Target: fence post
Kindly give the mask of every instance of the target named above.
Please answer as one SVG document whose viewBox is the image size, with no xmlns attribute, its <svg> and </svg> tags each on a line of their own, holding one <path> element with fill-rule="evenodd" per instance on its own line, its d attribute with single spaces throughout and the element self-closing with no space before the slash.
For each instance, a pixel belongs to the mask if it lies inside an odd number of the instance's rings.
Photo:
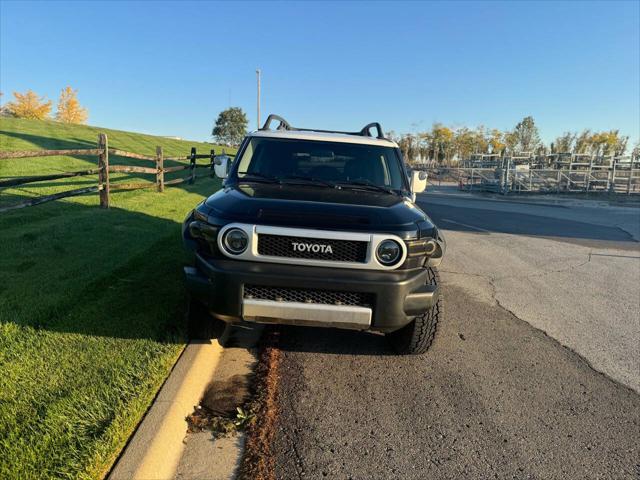
<svg viewBox="0 0 640 480">
<path fill-rule="evenodd" d="M 561 187 L 561 174 L 562 176 L 561 170 L 558 170 L 557 181 L 557 193 L 560 193 Z"/>
<path fill-rule="evenodd" d="M 216 150 L 212 149 L 210 151 L 210 175 L 212 178 L 215 177 L 215 168 L 214 170 L 215 162 L 215 151 Z"/>
<path fill-rule="evenodd" d="M 162 146 L 156 146 L 156 170 L 157 170 L 156 174 L 157 192 L 164 192 L 164 180 L 163 157 L 163 150 Z"/>
<path fill-rule="evenodd" d="M 110 196 L 109 171 L 108 142 L 107 135 L 102 133 L 98 137 L 98 148 L 103 151 L 98 155 L 99 181 L 99 188 L 100 208 L 109 208 Z"/>
<path fill-rule="evenodd" d="M 507 194 L 509 193 L 511 189 L 509 176 L 510 160 L 507 160 L 506 165 L 504 179 L 505 184 L 504 182 L 503 194 Z"/>
<path fill-rule="evenodd" d="M 615 183 L 616 165 L 616 161 L 614 156 L 612 167 L 610 173 L 609 171 L 609 176 L 610 178 L 608 188 L 610 192 L 615 192 Z"/>
<path fill-rule="evenodd" d="M 190 178 L 189 183 L 192 184 L 195 182 L 196 176 L 196 147 L 192 147 L 191 149 L 190 160 L 190 164 L 191 174 Z"/>
</svg>

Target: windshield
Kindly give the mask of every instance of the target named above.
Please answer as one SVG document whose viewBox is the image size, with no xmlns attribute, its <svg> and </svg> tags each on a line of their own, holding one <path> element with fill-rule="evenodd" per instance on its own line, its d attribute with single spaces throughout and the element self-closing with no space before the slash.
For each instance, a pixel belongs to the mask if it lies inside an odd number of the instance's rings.
<svg viewBox="0 0 640 480">
<path fill-rule="evenodd" d="M 316 141 L 263 138 L 254 137 L 250 140 L 239 161 L 237 175 L 239 179 L 259 178 L 277 180 L 309 180 L 321 184 L 357 185 L 361 184 L 381 187 L 392 190 L 405 190 L 400 161 L 394 148 L 381 146 L 335 142 L 320 142 Z"/>
</svg>

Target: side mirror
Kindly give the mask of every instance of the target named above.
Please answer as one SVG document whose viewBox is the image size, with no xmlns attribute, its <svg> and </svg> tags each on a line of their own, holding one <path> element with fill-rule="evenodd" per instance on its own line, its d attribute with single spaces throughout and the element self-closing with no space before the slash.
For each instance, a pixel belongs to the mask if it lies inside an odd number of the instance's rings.
<svg viewBox="0 0 640 480">
<path fill-rule="evenodd" d="M 213 164 L 215 175 L 219 178 L 223 179 L 227 178 L 229 169 L 231 163 L 231 159 L 228 155 L 222 154 L 223 155 L 218 155 L 214 157 L 214 166 Z"/>
<path fill-rule="evenodd" d="M 427 184 L 427 172 L 418 170 L 413 170 L 411 173 L 411 183 L 410 181 L 411 193 L 414 195 L 421 192 L 425 191 Z"/>
</svg>

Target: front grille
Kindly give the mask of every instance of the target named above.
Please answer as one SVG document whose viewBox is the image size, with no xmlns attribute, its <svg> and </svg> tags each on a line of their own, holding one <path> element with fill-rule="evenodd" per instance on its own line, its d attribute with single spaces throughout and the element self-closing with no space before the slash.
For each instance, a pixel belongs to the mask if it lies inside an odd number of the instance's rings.
<svg viewBox="0 0 640 480">
<path fill-rule="evenodd" d="M 365 263 L 367 252 L 368 242 L 362 241 L 310 238 L 263 234 L 258 234 L 258 251 L 259 255 L 293 258 L 326 260 L 344 262 L 350 262 Z M 299 244 L 303 245 L 302 249 L 294 249 L 294 244 Z M 310 244 L 311 250 L 305 247 Z M 331 247 L 329 252 L 327 247 Z"/>
<path fill-rule="evenodd" d="M 258 286 L 252 285 L 245 285 L 244 290 L 244 298 L 251 299 L 291 302 L 310 303 L 332 305 L 367 306 L 373 306 L 373 295 L 368 293 L 354 292 L 345 292 L 321 290 L 288 288 Z"/>
</svg>

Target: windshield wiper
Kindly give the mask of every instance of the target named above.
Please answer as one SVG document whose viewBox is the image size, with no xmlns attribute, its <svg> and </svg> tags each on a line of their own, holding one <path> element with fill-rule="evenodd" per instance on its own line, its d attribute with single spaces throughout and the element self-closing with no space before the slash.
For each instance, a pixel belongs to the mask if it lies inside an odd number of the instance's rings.
<svg viewBox="0 0 640 480">
<path fill-rule="evenodd" d="M 339 182 L 338 185 L 342 188 L 350 188 L 348 187 L 356 188 L 360 188 L 374 190 L 394 195 L 398 195 L 397 191 L 392 189 L 375 184 L 369 181 L 359 180 L 354 181 L 344 182 Z"/>
<path fill-rule="evenodd" d="M 244 175 L 243 177 L 238 177 L 238 182 L 255 182 L 274 183 L 278 183 L 280 182 L 278 178 L 256 172 L 238 172 Z"/>
<path fill-rule="evenodd" d="M 317 178 L 298 175 L 286 175 L 288 176 L 281 177 L 280 180 L 283 181 L 291 180 L 308 182 L 312 184 L 329 187 L 332 188 L 336 188 L 337 186 L 335 183 L 325 180 Z M 291 181 L 286 183 L 292 183 Z"/>
</svg>

